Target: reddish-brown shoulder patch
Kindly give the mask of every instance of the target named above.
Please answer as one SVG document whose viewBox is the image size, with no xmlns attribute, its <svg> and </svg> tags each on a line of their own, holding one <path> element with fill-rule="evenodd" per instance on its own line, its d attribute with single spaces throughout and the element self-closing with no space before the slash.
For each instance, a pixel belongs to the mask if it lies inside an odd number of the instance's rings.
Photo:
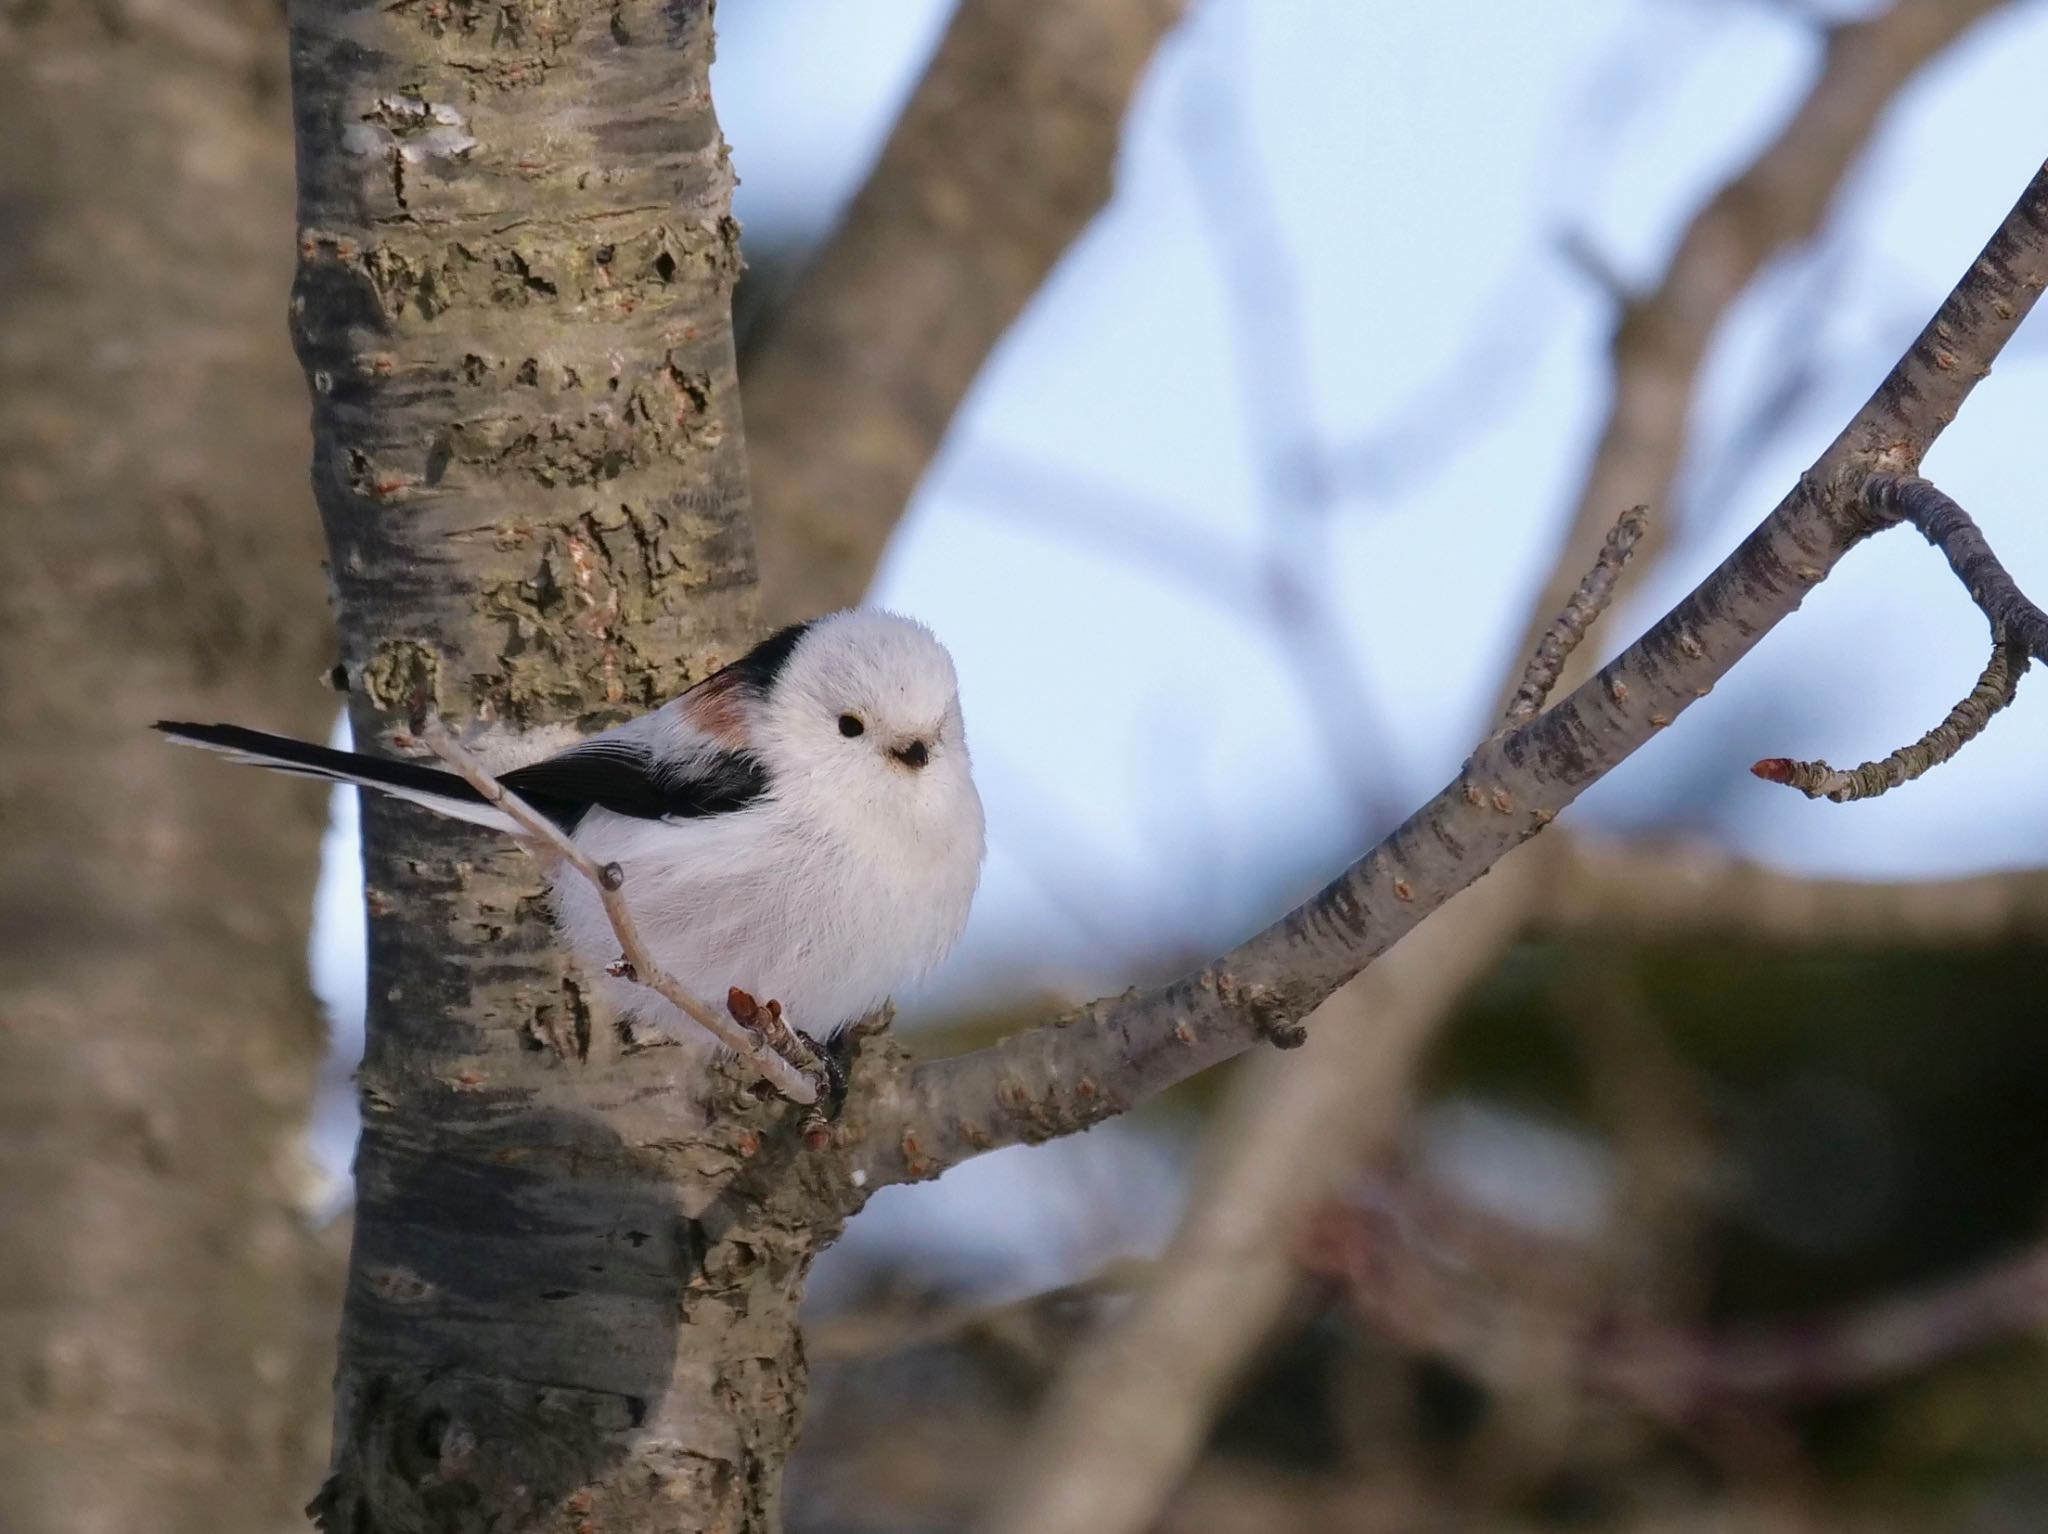
<svg viewBox="0 0 2048 1534">
<path fill-rule="evenodd" d="M 742 678 L 728 670 L 713 675 L 686 693 L 680 701 L 680 712 L 686 722 L 729 749 L 745 749 L 749 743 L 745 705 L 746 691 Z"/>
</svg>

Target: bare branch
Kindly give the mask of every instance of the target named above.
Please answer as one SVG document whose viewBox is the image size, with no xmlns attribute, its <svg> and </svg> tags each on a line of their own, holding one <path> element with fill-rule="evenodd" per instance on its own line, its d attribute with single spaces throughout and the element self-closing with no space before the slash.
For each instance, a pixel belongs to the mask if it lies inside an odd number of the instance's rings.
<svg viewBox="0 0 2048 1534">
<path fill-rule="evenodd" d="M 2033 658 L 2048 662 L 2048 616 L 2023 594 L 1966 511 L 1929 481 L 1912 475 L 1874 474 L 1862 488 L 1867 506 L 1881 518 L 1908 522 L 1945 555 L 1951 567 L 1991 626 L 1994 639 L 2021 644 Z"/>
<path fill-rule="evenodd" d="M 1141 1283 L 1156 1266 L 1153 1260 L 1129 1257 L 1113 1259 L 1089 1277 L 1013 1299 L 939 1307 L 928 1313 L 909 1315 L 857 1311 L 832 1315 L 806 1327 L 806 1352 L 814 1362 L 863 1362 L 938 1343 L 997 1341 L 1072 1328 L 1067 1316 L 1073 1310 L 1119 1299 Z"/>
<path fill-rule="evenodd" d="M 1342 1210 L 1320 1222 L 1306 1254 L 1309 1270 L 1337 1277 L 1375 1324 L 1403 1346 L 1432 1351 L 1495 1388 L 1528 1388 L 1531 1369 L 1566 1375 L 1556 1383 L 1615 1397 L 1665 1420 L 1683 1420 L 1742 1400 L 1794 1404 L 1846 1393 L 1926 1368 L 1967 1349 L 2041 1323 L 2048 1315 L 2048 1246 L 2035 1245 L 1949 1279 L 1861 1305 L 1837 1316 L 1786 1326 L 1759 1326 L 1705 1334 L 1655 1322 L 1616 1322 L 1600 1315 L 1531 1315 L 1544 1307 L 1522 1301 L 1516 1278 L 1433 1261 L 1425 1248 L 1403 1238 L 1381 1211 Z M 1503 1338 L 1533 1333 L 1556 1339 L 1562 1346 L 1536 1349 L 1503 1346 Z"/>
<path fill-rule="evenodd" d="M 1863 485 L 1862 498 L 1880 525 L 1908 521 L 1943 553 L 1990 625 L 1994 650 L 1973 690 L 1949 711 L 1944 720 L 1912 744 L 1846 772 L 1823 762 L 1770 757 L 1754 764 L 1751 772 L 1764 780 L 1793 787 L 1811 798 L 1826 798 L 1837 803 L 1877 797 L 1950 760 L 2014 700 L 2018 682 L 2034 658 L 2048 661 L 2048 615 L 2025 596 L 1966 511 L 1929 482 L 1915 476 L 1876 474 Z"/>
<path fill-rule="evenodd" d="M 747 437 L 765 603 L 773 614 L 806 617 L 857 601 L 954 412 L 993 347 L 1107 198 L 1126 105 L 1160 38 L 1179 20 L 1185 0 L 963 0 L 866 184 L 772 329 L 743 359 Z"/>
<path fill-rule="evenodd" d="M 1624 312 L 1642 301 L 1642 296 L 1629 282 L 1606 252 L 1586 230 L 1572 228 L 1559 237 L 1556 248 L 1574 270 L 1603 295 L 1619 310 Z"/>
<path fill-rule="evenodd" d="M 1451 783 L 1317 896 L 1198 973 L 1164 987 L 1103 999 L 981 1051 L 895 1071 L 863 1104 L 865 1169 L 875 1181 L 918 1179 L 992 1146 L 1076 1132 L 1251 1046 L 1274 1015 L 1301 1018 L 1457 892 L 1475 881 L 1708 691 L 1871 531 L 1860 488 L 1874 471 L 1911 472 L 2048 284 L 2048 165 L 2044 165 L 1919 339 L 1794 489 L 1701 585 L 1593 679 L 1523 727 L 1483 742 Z"/>
<path fill-rule="evenodd" d="M 1574 835 L 1546 841 L 1554 858 L 1545 898 L 1533 914 L 1534 930 L 1555 936 L 1581 936 L 1605 942 L 1652 941 L 1676 937 L 1796 945 L 1821 941 L 1844 946 L 1956 948 L 2048 939 L 2048 870 L 2029 870 L 1941 880 L 1893 882 L 1801 877 L 1705 846 L 1614 843 Z"/>
<path fill-rule="evenodd" d="M 2039 1326 L 2048 1313 L 2048 1250 L 2034 1248 L 1939 1284 L 1884 1299 L 1819 1324 L 1703 1338 L 1674 1334 L 1620 1339 L 1597 1361 L 1591 1377 L 1603 1388 L 1672 1414 L 1729 1399 L 1766 1398 L 1798 1401 L 1845 1393 L 1922 1369 L 1986 1341 Z"/>
<path fill-rule="evenodd" d="M 612 967 L 611 974 L 649 987 L 742 1058 L 786 1098 L 807 1106 L 818 1102 L 819 1088 L 814 1080 L 737 1019 L 721 1015 L 689 993 L 653 961 L 645 947 L 623 893 L 624 873 L 616 862 L 599 866 L 551 821 L 498 781 L 436 718 L 427 715 L 414 723 L 417 735 L 432 752 L 521 828 L 520 844 L 543 862 L 567 862 L 596 889 L 621 948 L 622 959 Z"/>
<path fill-rule="evenodd" d="M 1839 803 L 1878 797 L 1950 760 L 1986 727 L 1992 717 L 2015 701 L 2018 678 L 2029 663 L 2025 651 L 2013 643 L 1995 643 L 1990 659 L 1973 688 L 1939 723 L 1910 745 L 1850 770 L 1836 769 L 1822 759 L 1765 758 L 1754 763 L 1750 771 L 1762 780 L 1795 788 L 1809 798 L 1823 798 Z"/>
<path fill-rule="evenodd" d="M 1593 565 L 1537 646 L 1504 713 L 1504 728 L 1515 728 L 1536 716 L 1554 688 L 1567 661 L 1610 602 L 1619 576 L 1648 524 L 1648 506 L 1638 505 L 1624 512 L 1606 538 Z"/>
</svg>

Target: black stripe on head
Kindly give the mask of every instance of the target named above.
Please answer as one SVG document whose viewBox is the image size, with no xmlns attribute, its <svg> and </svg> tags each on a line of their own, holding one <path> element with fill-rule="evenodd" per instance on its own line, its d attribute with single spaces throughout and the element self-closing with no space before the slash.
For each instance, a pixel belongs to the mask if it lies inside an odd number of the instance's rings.
<svg viewBox="0 0 2048 1534">
<path fill-rule="evenodd" d="M 732 677 L 732 685 L 743 687 L 758 695 L 765 695 L 786 665 L 796 646 L 811 626 L 810 622 L 801 622 L 783 628 L 762 641 L 743 656 L 723 669 L 719 677 Z"/>
</svg>

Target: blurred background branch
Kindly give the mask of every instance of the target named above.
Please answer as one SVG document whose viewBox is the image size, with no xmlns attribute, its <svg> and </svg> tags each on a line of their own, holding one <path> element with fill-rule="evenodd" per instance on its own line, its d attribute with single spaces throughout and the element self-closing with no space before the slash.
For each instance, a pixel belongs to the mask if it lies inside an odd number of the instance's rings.
<svg viewBox="0 0 2048 1534">
<path fill-rule="evenodd" d="M 776 622 L 856 603 L 961 402 L 993 348 L 1108 197 L 1125 108 L 1159 40 L 1180 18 L 1184 0 L 963 0 L 860 193 L 787 301 L 750 341 L 741 360 L 764 605 Z"/>
<path fill-rule="evenodd" d="M 1551 574 L 1532 607 L 1534 623 L 1561 607 L 1602 539 L 1615 508 L 1643 502 L 1667 508 L 1683 458 L 1701 369 L 1719 322 L 1773 257 L 1810 239 L 1821 229 L 1838 192 L 1891 102 L 1921 68 L 2006 0 L 1896 0 L 1867 19 L 1830 25 L 1819 75 L 1777 136 L 1737 175 L 1724 184 L 1689 221 L 1658 284 L 1638 297 L 1622 297 L 1613 334 L 1611 400 Z M 1655 519 L 1643 555 L 1654 555 L 1668 532 L 1668 522 Z"/>
<path fill-rule="evenodd" d="M 1634 941 L 1665 938 L 1878 948 L 1972 948 L 2048 939 L 2048 871 L 2034 869 L 1953 879 L 1886 881 L 1821 878 L 1791 874 L 1697 843 L 1654 844 L 1565 835 L 1555 839 L 1553 883 L 1534 919 L 1543 933 Z"/>
<path fill-rule="evenodd" d="M 1421 1046 L 1470 982 L 1553 899 L 1556 850 L 1540 844 L 1461 898 L 1338 998 L 1372 1036 L 1341 1048 L 1322 1039 L 1296 1056 L 1269 1062 L 1236 1086 L 1234 1110 L 1219 1123 L 1208 1155 L 1221 1164 L 1193 1190 L 1187 1218 L 1167 1257 L 1108 1335 L 1077 1354 L 987 1518 L 989 1534 L 1119 1534 L 1151 1525 L 1187 1468 L 1224 1397 L 1283 1312 L 1296 1249 L 1324 1185 L 1308 1169 L 1355 1160 L 1363 1118 L 1382 1137 L 1396 1134 Z M 1532 647 L 1593 564 L 1617 507 L 1671 505 L 1697 376 L 1716 325 L 1771 254 L 1818 229 L 1842 179 L 1893 97 L 1918 67 L 1993 6 L 1902 0 L 1869 21 L 1831 30 L 1825 62 L 1787 126 L 1692 217 L 1658 286 L 1626 306 L 1613 343 L 1612 400 L 1563 542 L 1523 624 Z M 1267 426 L 1261 440 L 1309 437 L 1310 421 Z M 1664 546 L 1654 530 L 1640 553 L 1647 565 Z M 1593 656 L 1588 651 L 1570 674 L 1583 677 Z"/>
<path fill-rule="evenodd" d="M 1495 1231 L 1490 1254 L 1485 1240 L 1461 1240 L 1455 1264 L 1411 1227 L 1426 1216 L 1401 1209 L 1398 1190 L 1366 1204 L 1328 1204 L 1320 1212 L 1303 1259 L 1307 1272 L 1342 1283 L 1371 1321 L 1406 1348 L 1455 1360 L 1460 1369 L 1502 1391 L 1540 1389 L 1607 1395 L 1658 1418 L 1683 1422 L 1756 1402 L 1785 1406 L 1860 1391 L 2013 1333 L 2048 1324 L 2048 1247 L 2037 1243 L 1940 1281 L 1860 1304 L 1839 1315 L 1709 1335 L 1685 1331 L 1630 1309 L 1589 1314 L 1574 1308 L 1589 1287 L 1585 1275 L 1567 1272 L 1573 1253 L 1540 1253 L 1513 1230 Z"/>
</svg>

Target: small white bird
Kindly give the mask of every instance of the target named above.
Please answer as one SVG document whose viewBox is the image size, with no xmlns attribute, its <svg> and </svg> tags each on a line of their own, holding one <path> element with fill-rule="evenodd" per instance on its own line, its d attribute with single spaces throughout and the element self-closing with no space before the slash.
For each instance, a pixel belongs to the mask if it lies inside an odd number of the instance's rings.
<svg viewBox="0 0 2048 1534">
<path fill-rule="evenodd" d="M 819 1042 L 866 1015 L 939 962 L 963 930 L 985 851 L 983 811 L 971 774 L 953 662 L 922 624 L 887 612 L 854 610 L 786 628 L 659 709 L 500 776 L 501 783 L 562 827 L 595 863 L 621 865 L 624 893 L 652 959 L 691 992 L 717 1006 L 731 989 L 781 1003 L 792 1023 Z M 516 834 L 516 824 L 456 775 L 419 763 L 351 753 L 229 725 L 160 722 L 156 727 L 176 740 L 282 771 L 374 788 L 459 819 Z M 619 1012 L 692 1040 L 710 1037 L 652 990 L 605 975 L 619 948 L 596 891 L 570 868 L 550 876 L 558 932 Z"/>
</svg>

